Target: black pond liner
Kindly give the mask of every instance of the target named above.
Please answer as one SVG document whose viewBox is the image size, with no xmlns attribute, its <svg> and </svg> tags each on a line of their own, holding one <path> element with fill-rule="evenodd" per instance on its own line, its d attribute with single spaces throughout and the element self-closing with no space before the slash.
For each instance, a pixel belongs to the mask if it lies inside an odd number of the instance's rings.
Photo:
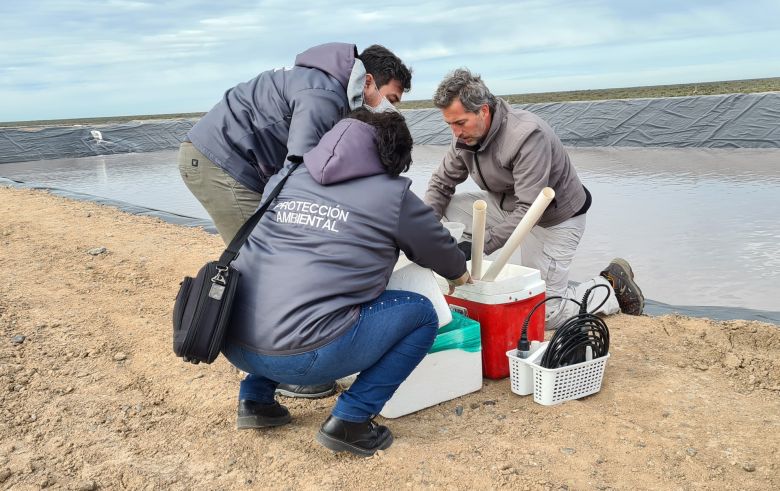
<svg viewBox="0 0 780 491">
<path fill-rule="evenodd" d="M 79 201 L 87 201 L 115 207 L 122 211 L 136 215 L 155 217 L 172 224 L 193 227 L 200 227 L 212 234 L 216 234 L 216 229 L 210 220 L 200 219 L 135 205 L 120 201 L 95 196 L 83 193 L 78 193 L 56 188 L 26 183 L 0 177 L 0 186 L 30 189 L 45 190 L 55 195 Z M 655 316 L 675 314 L 692 317 L 724 321 L 737 320 L 747 320 L 758 321 L 780 325 L 780 312 L 749 309 L 734 307 L 704 306 L 676 306 L 647 299 L 645 307 L 645 315 Z"/>
</svg>

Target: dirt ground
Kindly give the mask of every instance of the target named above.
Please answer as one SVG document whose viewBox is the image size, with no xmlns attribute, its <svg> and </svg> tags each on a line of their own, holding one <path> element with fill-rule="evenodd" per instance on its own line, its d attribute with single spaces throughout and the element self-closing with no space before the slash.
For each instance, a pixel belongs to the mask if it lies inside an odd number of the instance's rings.
<svg viewBox="0 0 780 491">
<path fill-rule="evenodd" d="M 70 201 L 43 192 L 0 187 L 0 489 L 261 489 L 397 489 L 401 488 L 470 489 L 780 489 L 780 330 L 777 326 L 746 321 L 720 322 L 676 316 L 646 317 L 613 316 L 608 319 L 612 339 L 611 356 L 600 394 L 548 408 L 510 393 L 508 380 L 486 381 L 482 390 L 399 419 L 385 420 L 397 439 L 390 448 L 369 459 L 331 453 L 313 439 L 335 398 L 312 401 L 284 399 L 293 416 L 293 424 L 270 430 L 237 432 L 234 426 L 238 374 L 223 357 L 211 366 L 183 364 L 171 351 L 171 307 L 180 280 L 220 253 L 221 240 L 200 230 L 176 226 L 91 203 Z"/>
</svg>

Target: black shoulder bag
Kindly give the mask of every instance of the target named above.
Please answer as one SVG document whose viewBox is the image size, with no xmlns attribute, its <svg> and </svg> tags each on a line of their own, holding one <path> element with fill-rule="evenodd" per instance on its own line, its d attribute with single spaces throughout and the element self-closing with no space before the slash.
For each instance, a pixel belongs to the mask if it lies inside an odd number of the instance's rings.
<svg viewBox="0 0 780 491">
<path fill-rule="evenodd" d="M 200 269 L 195 278 L 185 277 L 176 298 L 173 313 L 173 352 L 187 362 L 197 364 L 201 362 L 212 363 L 218 356 L 222 347 L 227 326 L 230 320 L 232 305 L 240 273 L 230 265 L 237 258 L 240 249 L 267 209 L 278 195 L 289 176 L 293 173 L 300 163 L 300 159 L 296 159 L 289 171 L 273 190 L 260 208 L 243 224 L 218 261 L 209 262 Z"/>
</svg>

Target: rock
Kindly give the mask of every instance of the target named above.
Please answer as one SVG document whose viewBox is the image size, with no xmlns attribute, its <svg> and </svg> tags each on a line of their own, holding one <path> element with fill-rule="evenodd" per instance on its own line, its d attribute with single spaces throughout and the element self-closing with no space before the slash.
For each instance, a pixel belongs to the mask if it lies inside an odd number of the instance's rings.
<svg viewBox="0 0 780 491">
<path fill-rule="evenodd" d="M 97 487 L 95 482 L 90 480 L 91 481 L 83 481 L 79 483 L 76 487 L 76 490 L 81 491 L 93 491 L 98 488 Z"/>
<path fill-rule="evenodd" d="M 107 249 L 104 247 L 97 247 L 92 249 L 86 252 L 90 255 L 95 256 L 96 256 L 107 253 Z"/>
<path fill-rule="evenodd" d="M 496 401 L 494 400 L 486 400 L 485 402 L 484 400 L 482 404 L 488 406 L 494 406 L 496 405 Z"/>
<path fill-rule="evenodd" d="M 457 405 L 454 410 L 455 414 L 458 416 L 462 416 L 463 412 L 463 406 L 461 405 Z"/>
<path fill-rule="evenodd" d="M 742 469 L 748 472 L 754 472 L 756 469 L 754 464 L 749 462 L 746 462 L 742 464 Z"/>
<path fill-rule="evenodd" d="M 669 411 L 665 411 L 662 413 L 662 417 L 664 418 L 668 418 L 671 414 Z"/>
<path fill-rule="evenodd" d="M 688 447 L 686 450 L 686 452 L 689 456 L 693 457 L 694 456 L 698 453 L 696 449 L 692 447 Z"/>
<path fill-rule="evenodd" d="M 127 357 L 128 356 L 124 353 L 122 352 L 118 352 L 113 356 L 114 361 L 122 361 L 126 359 Z"/>
<path fill-rule="evenodd" d="M 11 340 L 12 344 L 16 345 L 20 345 L 21 344 L 26 340 L 26 336 L 22 335 L 14 335 Z"/>
<path fill-rule="evenodd" d="M 0 483 L 2 483 L 6 481 L 10 476 L 11 478 L 12 472 L 7 468 L 0 470 Z"/>
<path fill-rule="evenodd" d="M 474 402 L 470 404 L 470 408 L 473 410 L 474 410 L 480 407 L 480 404 L 475 402 Z"/>
<path fill-rule="evenodd" d="M 567 455 L 572 455 L 577 452 L 576 451 L 574 448 L 567 448 L 565 447 L 560 449 L 561 452 Z"/>
<path fill-rule="evenodd" d="M 723 362 L 726 367 L 734 369 L 740 367 L 742 364 L 742 360 L 736 355 L 732 353 L 728 353 Z"/>
</svg>

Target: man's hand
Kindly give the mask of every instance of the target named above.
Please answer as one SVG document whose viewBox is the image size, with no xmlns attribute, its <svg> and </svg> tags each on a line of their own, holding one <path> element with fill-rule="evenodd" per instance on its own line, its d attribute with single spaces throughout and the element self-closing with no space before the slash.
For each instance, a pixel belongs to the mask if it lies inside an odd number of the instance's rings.
<svg viewBox="0 0 780 491">
<path fill-rule="evenodd" d="M 449 289 L 448 294 L 451 295 L 454 293 L 456 287 L 461 286 L 465 284 L 473 284 L 473 281 L 469 272 L 470 271 L 466 271 L 462 276 L 457 279 L 453 280 L 447 280 L 449 285 Z"/>
</svg>

